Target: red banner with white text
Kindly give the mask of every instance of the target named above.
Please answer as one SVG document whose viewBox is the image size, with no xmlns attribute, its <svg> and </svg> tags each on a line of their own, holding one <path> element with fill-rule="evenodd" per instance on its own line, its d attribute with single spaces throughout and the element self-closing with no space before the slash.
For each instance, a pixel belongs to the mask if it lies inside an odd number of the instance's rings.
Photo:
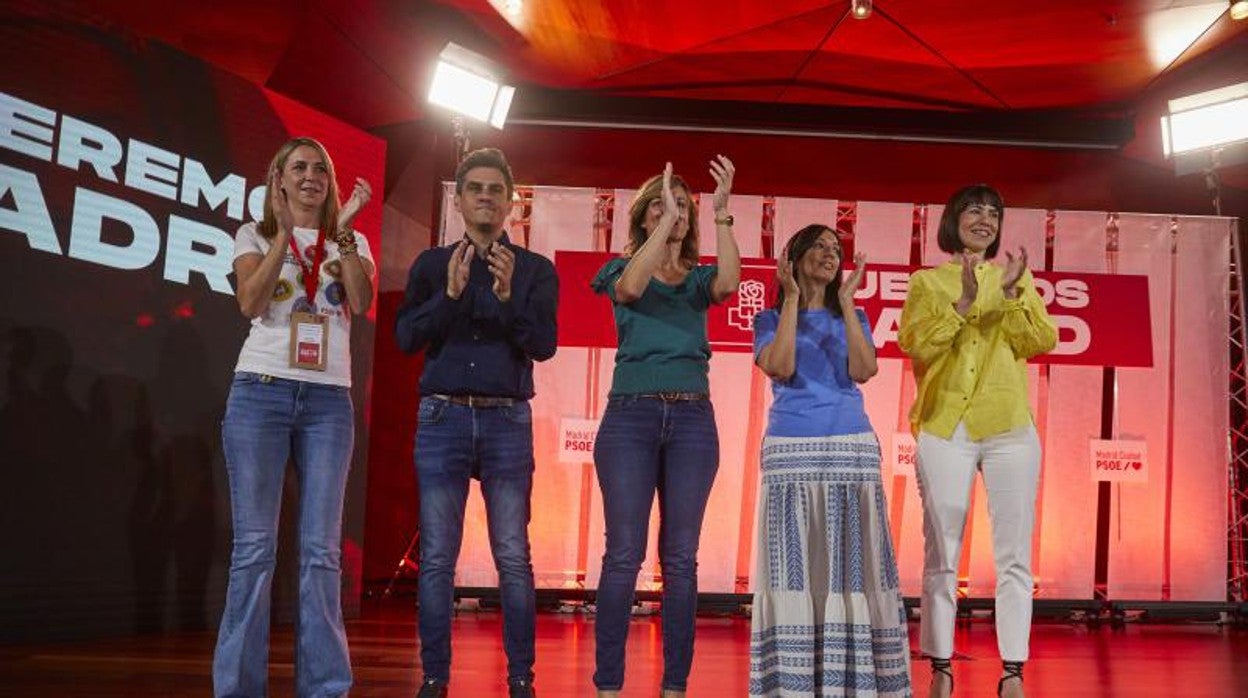
<svg viewBox="0 0 1248 698">
<path fill-rule="evenodd" d="M 1040 363 L 1150 368 L 1153 364 L 1148 283 L 1148 276 L 1045 272 L 1033 272 L 1038 290 L 1058 331 L 1058 344 L 1052 352 L 1033 359 Z M 600 267 L 613 257 L 609 253 L 560 251 L 554 256 L 560 283 L 559 318 L 559 345 L 570 347 L 615 347 L 617 341 L 609 300 L 592 292 L 590 282 Z M 713 306 L 708 314 L 708 334 L 713 351 L 751 352 L 753 315 L 770 306 L 775 296 L 775 261 L 765 259 L 743 259 L 739 292 L 720 305 Z M 897 341 L 897 333 L 910 275 L 919 268 L 900 265 L 869 264 L 856 300 L 868 315 L 879 357 L 904 358 Z M 713 264 L 713 257 L 702 261 Z"/>
</svg>

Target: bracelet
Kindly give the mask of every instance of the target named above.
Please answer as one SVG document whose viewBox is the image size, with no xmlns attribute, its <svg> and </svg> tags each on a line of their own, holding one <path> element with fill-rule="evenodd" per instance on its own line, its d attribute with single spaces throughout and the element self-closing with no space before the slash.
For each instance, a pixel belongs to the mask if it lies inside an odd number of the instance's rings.
<svg viewBox="0 0 1248 698">
<path fill-rule="evenodd" d="M 356 254 L 358 250 L 358 243 L 356 242 L 354 234 L 350 228 L 344 228 L 339 230 L 336 242 L 338 246 L 340 256 L 344 256 L 348 254 Z"/>
<path fill-rule="evenodd" d="M 715 217 L 714 222 L 718 225 L 725 225 L 731 227 L 734 223 L 734 217 L 731 213 L 723 218 Z"/>
</svg>

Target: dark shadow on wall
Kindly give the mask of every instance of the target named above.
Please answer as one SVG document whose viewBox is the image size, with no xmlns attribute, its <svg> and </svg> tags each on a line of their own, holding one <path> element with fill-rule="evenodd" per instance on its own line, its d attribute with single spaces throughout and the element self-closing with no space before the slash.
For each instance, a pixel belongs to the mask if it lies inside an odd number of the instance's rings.
<svg viewBox="0 0 1248 698">
<path fill-rule="evenodd" d="M 0 612 L 0 642 L 87 636 L 130 628 L 138 632 L 214 628 L 224 585 L 224 573 L 214 579 L 213 568 L 224 568 L 228 547 L 217 542 L 220 508 L 215 471 L 222 470 L 219 443 L 220 388 L 212 385 L 202 363 L 206 355 L 202 340 L 190 322 L 172 324 L 161 341 L 155 375 L 147 381 L 136 376 L 144 372 L 96 374 L 77 362 L 71 342 L 58 331 L 0 321 L 0 362 L 4 377 L 0 401 L 0 438 L 5 486 L 0 488 Z"/>
<path fill-rule="evenodd" d="M 152 387 L 156 436 L 152 473 L 144 480 L 158 487 L 136 487 L 134 502 L 142 506 L 132 508 L 131 524 L 137 516 L 153 516 L 156 530 L 147 533 L 164 549 L 154 560 L 163 563 L 163 569 L 145 571 L 154 581 L 160 572 L 165 598 L 157 606 L 172 615 L 162 627 L 195 630 L 210 628 L 210 616 L 214 616 L 207 602 L 211 570 L 229 553 L 215 546 L 217 488 L 214 482 L 214 468 L 223 469 L 220 447 L 219 424 L 224 407 L 219 397 L 223 391 L 211 381 L 211 373 L 202 369 L 209 365 L 209 352 L 201 335 L 202 326 L 189 319 L 171 322 L 160 346 Z"/>
<path fill-rule="evenodd" d="M 74 351 L 69 341 L 61 333 L 45 327 L 19 326 L 0 320 L 0 349 L 4 357 L 4 389 L 0 413 L 0 439 L 5 485 L 0 488 L 0 612 L 0 640 L 14 638 L 26 631 L 37 630 L 61 613 L 80 613 L 88 624 L 93 620 L 92 606 L 97 594 L 109 594 L 109 589 L 85 589 L 75 582 L 109 551 L 92 551 L 89 544 L 98 538 L 101 522 L 92 505 L 97 497 L 116 496 L 115 484 L 100 468 L 100 453 L 93 442 L 88 416 L 70 391 L 70 377 L 74 370 Z"/>
</svg>

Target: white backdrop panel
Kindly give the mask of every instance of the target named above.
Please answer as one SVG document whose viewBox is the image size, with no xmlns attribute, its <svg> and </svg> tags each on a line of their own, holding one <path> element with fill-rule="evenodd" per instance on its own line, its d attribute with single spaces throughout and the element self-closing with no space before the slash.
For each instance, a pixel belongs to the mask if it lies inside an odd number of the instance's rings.
<svg viewBox="0 0 1248 698">
<path fill-rule="evenodd" d="M 907 595 L 920 594 L 923 552 L 921 503 L 914 478 L 895 474 L 891 456 L 896 433 L 909 433 L 908 412 L 910 399 L 905 395 L 906 385 L 914 385 L 909 360 L 880 358 L 878 375 L 861 386 L 869 418 L 880 442 L 882 461 L 882 480 L 888 500 L 890 528 L 896 551 L 903 593 Z M 875 264 L 909 264 L 915 206 L 911 203 L 857 202 L 853 249 L 866 253 L 868 270 Z M 872 328 L 878 335 L 880 328 Z"/>
<path fill-rule="evenodd" d="M 636 194 L 636 189 L 616 189 L 614 195 L 614 201 L 612 223 L 612 235 L 610 247 L 610 252 L 618 254 L 622 253 L 629 240 L 629 210 Z"/>
<path fill-rule="evenodd" d="M 838 202 L 834 199 L 829 200 L 791 197 L 777 197 L 774 202 L 773 235 L 773 257 L 779 258 L 785 245 L 794 233 L 809 224 L 819 223 L 835 229 Z"/>
<path fill-rule="evenodd" d="M 1019 246 L 1026 247 L 1029 259 L 1029 268 L 1033 271 L 1044 269 L 1046 241 L 1046 225 L 1047 211 L 1039 209 L 1007 208 L 1001 235 L 1001 244 L 996 261 L 1004 265 L 1006 261 L 1006 252 L 1015 253 Z"/>
<path fill-rule="evenodd" d="M 1033 565 L 1040 598 L 1092 598 L 1094 588 L 1097 502 L 1097 484 L 1090 479 L 1088 460 L 1089 439 L 1100 438 L 1103 372 L 1101 367 L 1053 365 L 1049 367 L 1047 424 L 1044 436 L 1044 462 L 1039 499 L 1037 529 L 1040 544 Z M 1105 273 L 1106 214 L 1102 212 L 1060 212 L 1055 213 L 1053 263 L 1054 271 Z"/>
<path fill-rule="evenodd" d="M 944 208 L 943 204 L 929 204 L 926 208 L 926 213 L 921 244 L 921 265 L 926 266 L 933 266 L 943 263 L 948 260 L 949 254 L 940 249 L 937 241 L 940 221 Z"/>
<path fill-rule="evenodd" d="M 729 212 L 734 218 L 733 232 L 742 257 L 758 257 L 762 255 L 761 233 L 763 216 L 763 197 L 757 196 L 733 194 L 729 200 Z M 717 252 L 717 233 L 712 206 L 713 194 L 704 192 L 699 199 L 701 203 L 699 211 L 699 253 L 703 256 L 715 256 Z"/>
<path fill-rule="evenodd" d="M 1229 255 L 1233 221 L 1203 217 L 1182 217 L 1178 222 L 1176 289 L 1174 308 L 1175 349 L 1174 378 L 1172 478 L 1170 521 L 1170 599 L 1178 601 L 1220 601 L 1225 599 L 1226 541 L 1227 521 L 1224 509 L 1209 505 L 1210 501 L 1227 501 L 1228 413 L 1226 401 L 1228 369 Z"/>
<path fill-rule="evenodd" d="M 710 385 L 720 443 L 719 469 L 706 511 L 698 558 L 698 585 L 701 592 L 734 593 L 738 562 L 742 517 L 752 515 L 753 508 L 743 511 L 743 492 L 746 471 L 756 474 L 760 443 L 757 433 L 751 434 L 749 423 L 752 407 L 761 400 L 761 395 L 752 395 L 751 386 L 754 368 L 752 354 L 719 352 L 712 356 L 710 364 Z"/>
<path fill-rule="evenodd" d="M 1164 565 L 1163 543 L 1166 533 L 1166 482 L 1169 412 L 1173 404 L 1169 381 L 1170 360 L 1168 339 L 1172 317 L 1169 306 L 1172 280 L 1171 217 L 1158 215 L 1122 214 L 1118 220 L 1119 242 L 1117 273 L 1148 275 L 1154 363 L 1152 368 L 1122 368 L 1117 370 L 1115 438 L 1146 440 L 1150 463 L 1149 481 L 1145 484 L 1113 484 L 1107 589 L 1111 599 L 1161 599 Z"/>
<path fill-rule="evenodd" d="M 539 588 L 574 587 L 583 572 L 578 563 L 579 537 L 566 532 L 579 530 L 589 502 L 582 495 L 585 470 L 592 471 L 592 457 L 578 464 L 559 462 L 560 426 L 563 417 L 590 417 L 594 406 L 587 387 L 590 376 L 590 353 L 598 350 L 582 348 L 561 348 L 552 359 L 536 364 L 534 374 L 536 396 L 532 402 L 536 470 L 533 487 L 530 533 L 535 581 Z M 592 189 L 536 187 L 533 192 L 529 249 L 553 259 L 556 251 L 593 251 L 595 247 L 594 233 L 595 193 Z"/>
</svg>

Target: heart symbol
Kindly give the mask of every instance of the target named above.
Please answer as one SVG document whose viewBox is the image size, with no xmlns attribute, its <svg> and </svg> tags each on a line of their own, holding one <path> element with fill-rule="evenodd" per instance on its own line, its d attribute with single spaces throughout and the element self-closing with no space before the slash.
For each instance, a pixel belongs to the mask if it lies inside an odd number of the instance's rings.
<svg viewBox="0 0 1248 698">
<path fill-rule="evenodd" d="M 1136 461 L 1131 463 L 1131 467 L 1132 467 L 1136 470 L 1140 470 L 1142 467 L 1142 462 Z"/>
</svg>

